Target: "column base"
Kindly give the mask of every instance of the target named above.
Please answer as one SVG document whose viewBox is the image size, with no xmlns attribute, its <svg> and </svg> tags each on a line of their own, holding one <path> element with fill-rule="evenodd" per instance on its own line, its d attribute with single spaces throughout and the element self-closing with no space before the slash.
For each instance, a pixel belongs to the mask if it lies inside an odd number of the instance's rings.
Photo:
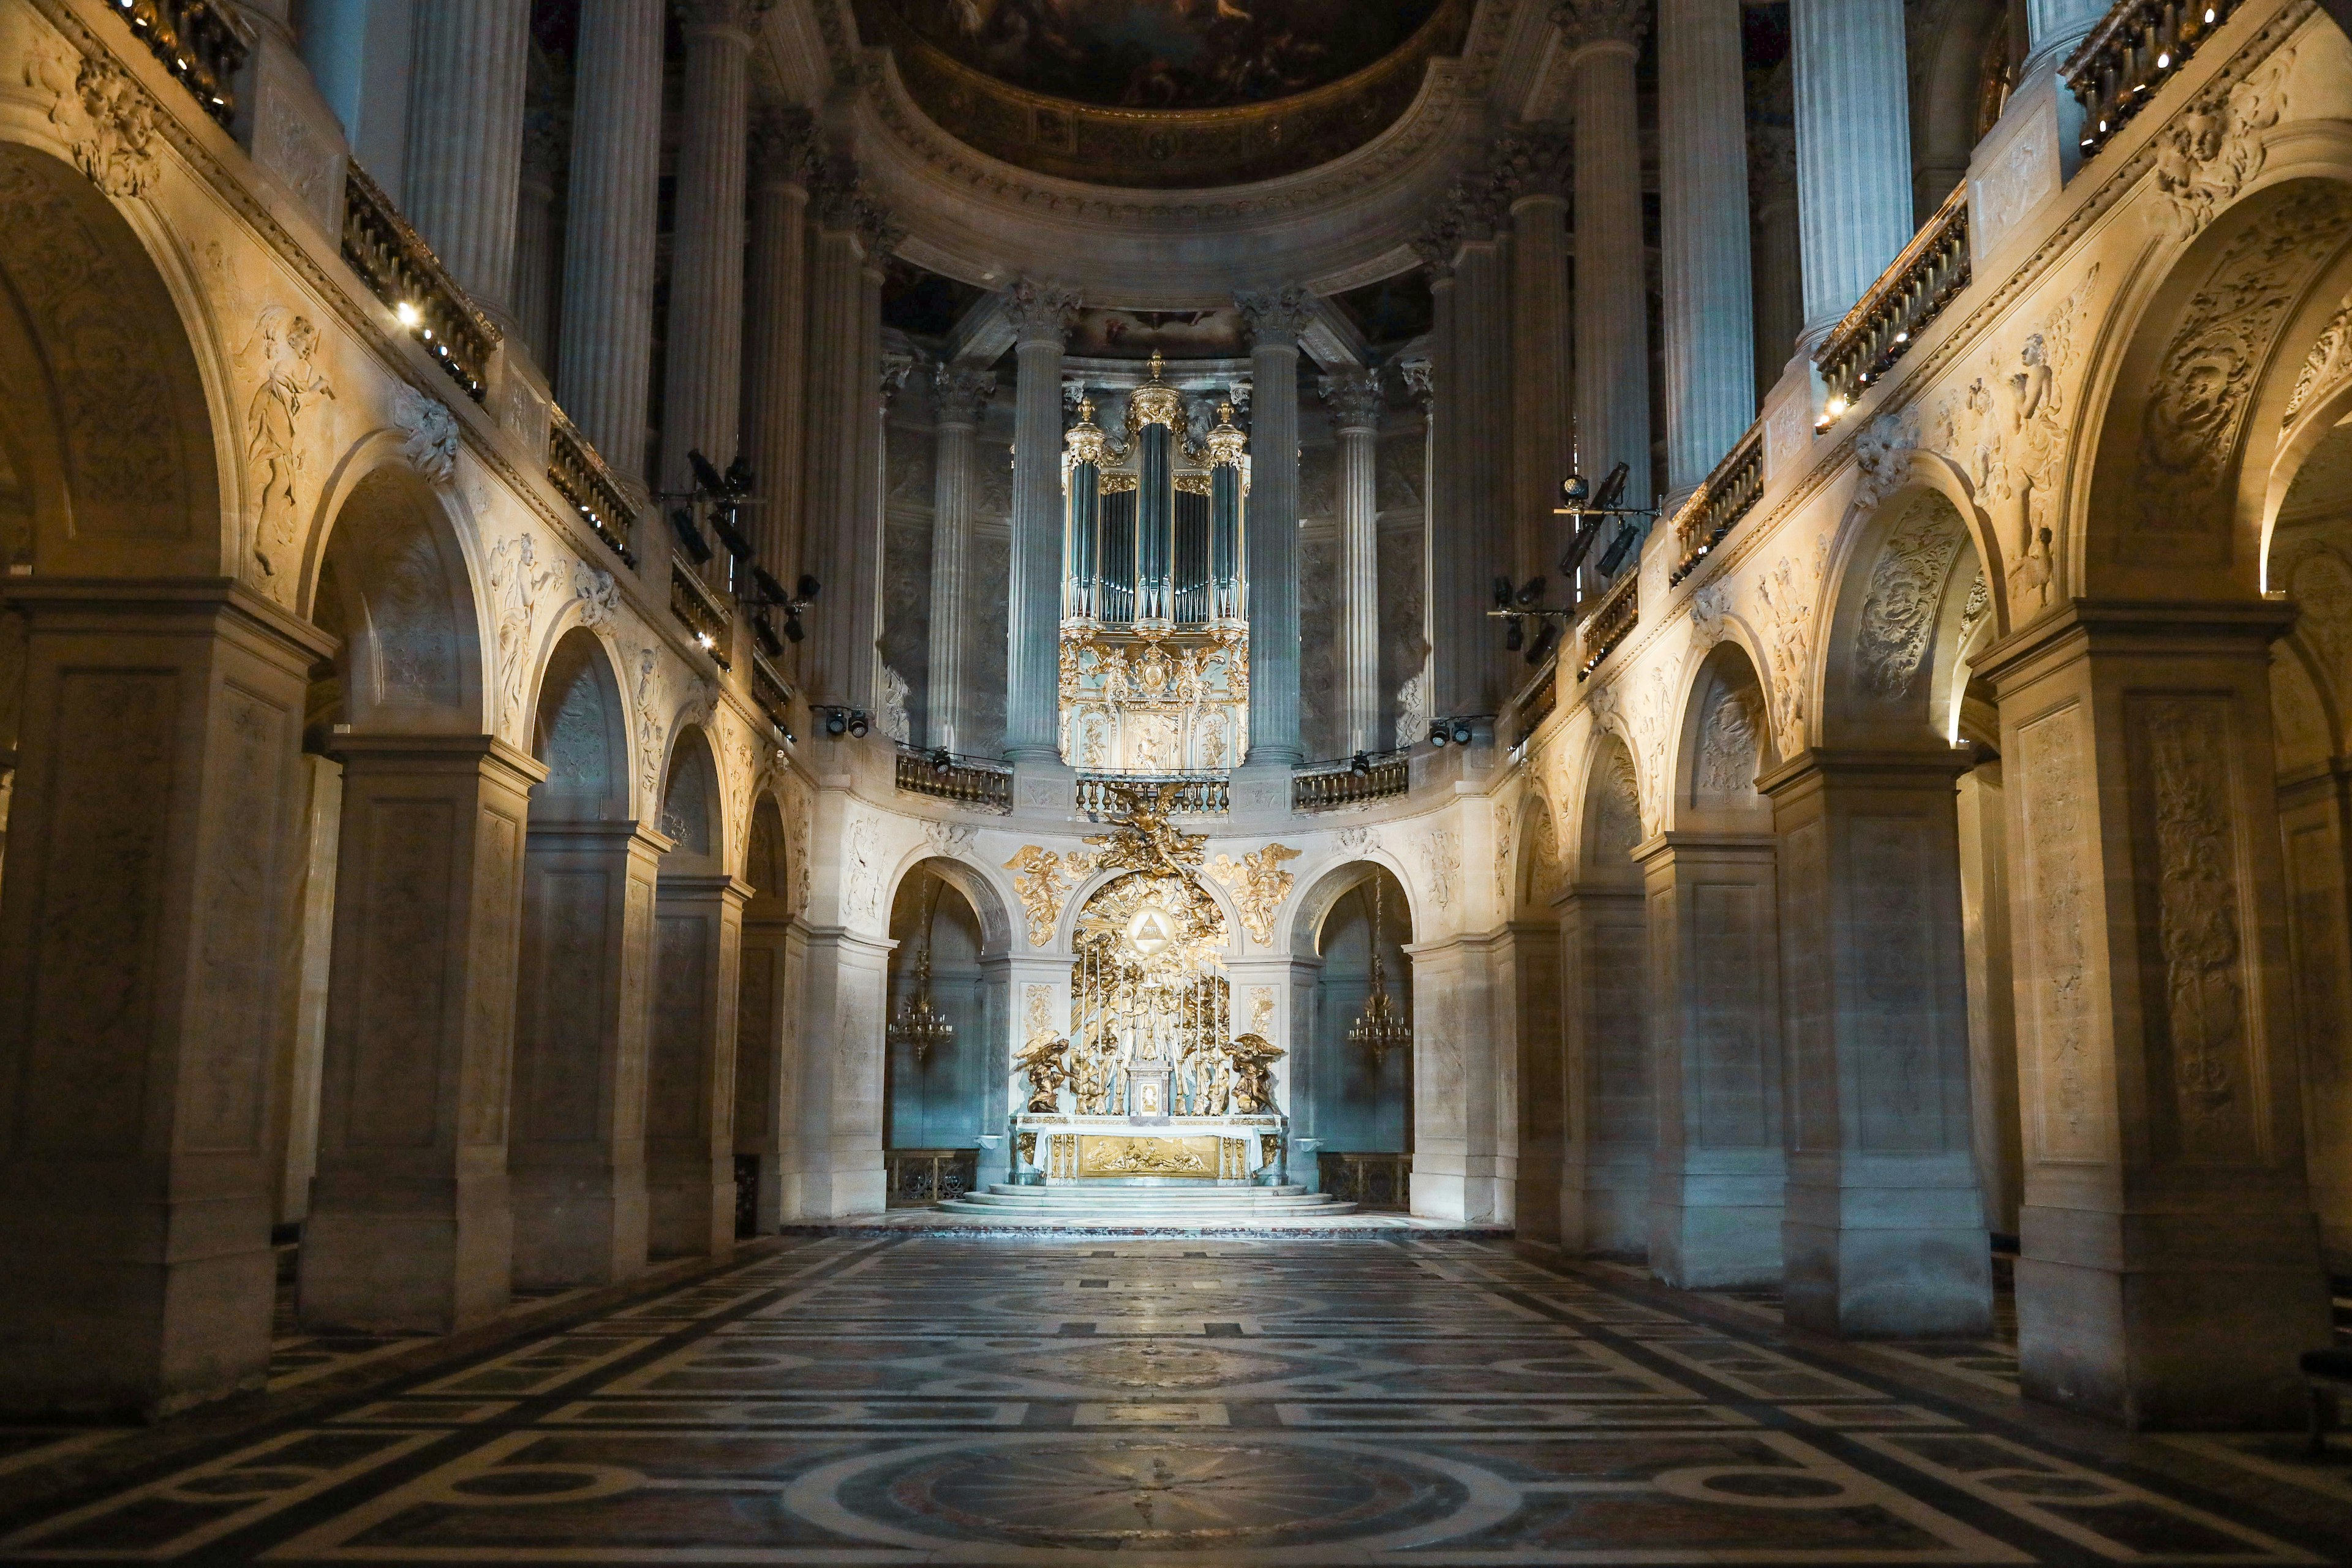
<svg viewBox="0 0 2352 1568">
<path fill-rule="evenodd" d="M 487 1321 L 505 1310 L 510 1300 L 513 1235 L 508 1176 L 502 1169 L 451 1179 L 395 1182 L 348 1174 L 318 1177 L 311 1215 L 305 1224 L 299 1262 L 299 1318 L 307 1330 L 344 1329 L 368 1332 L 450 1332 Z"/>
<path fill-rule="evenodd" d="M 1782 1277 L 1783 1156 L 1778 1150 L 1706 1151 L 1703 1164 L 1696 1151 L 1684 1170 L 1654 1173 L 1649 1220 L 1649 1260 L 1652 1273 L 1664 1283 L 1685 1289 L 1763 1287 L 1780 1284 Z"/>
<path fill-rule="evenodd" d="M 1783 1228 L 1785 1316 L 1790 1324 L 1849 1338 L 1982 1337 L 1992 1331 L 1990 1255 L 1969 1154 L 1914 1157 L 1848 1157 L 1816 1171 L 1803 1155 L 1791 1163 Z"/>
<path fill-rule="evenodd" d="M 2021 1212 L 2021 1254 L 2016 1268 L 2021 1382 L 2027 1397 L 2096 1415 L 2133 1429 L 2289 1428 L 2302 1421 L 2307 1396 L 2295 1369 L 2298 1353 L 2331 1343 L 2329 1295 L 2319 1260 L 2315 1224 L 2309 1215 L 2116 1214 L 2026 1205 Z"/>
<path fill-rule="evenodd" d="M 631 1278 L 644 1269 L 647 1258 L 647 1197 L 642 1173 L 583 1167 L 542 1166 L 514 1171 L 511 1183 L 516 1217 L 513 1282 L 517 1288 L 545 1288 L 605 1284 Z"/>
<path fill-rule="evenodd" d="M 719 1255 L 732 1248 L 735 1241 L 735 1192 L 730 1156 L 718 1168 L 701 1163 L 669 1168 L 649 1167 L 646 1175 L 646 1242 L 649 1257 L 665 1258 Z"/>
<path fill-rule="evenodd" d="M 1508 1227 L 1516 1224 L 1512 1203 L 1517 1184 L 1507 1175 L 1432 1168 L 1432 1163 L 1460 1165 L 1460 1162 L 1432 1161 L 1430 1156 L 1416 1156 L 1410 1178 L 1410 1212 L 1417 1217 L 1432 1218 L 1465 1226 Z"/>
</svg>

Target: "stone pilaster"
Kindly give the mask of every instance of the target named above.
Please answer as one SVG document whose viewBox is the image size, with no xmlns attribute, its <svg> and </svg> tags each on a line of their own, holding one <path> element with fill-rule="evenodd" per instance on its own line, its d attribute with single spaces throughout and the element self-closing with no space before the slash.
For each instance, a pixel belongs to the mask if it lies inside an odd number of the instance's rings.
<svg viewBox="0 0 2352 1568">
<path fill-rule="evenodd" d="M 1659 0 L 1659 139 L 1661 171 L 1667 485 L 1677 494 L 1697 485 L 1738 440 L 1753 419 L 1756 405 L 1746 142 L 1747 126 L 1738 0 Z"/>
<path fill-rule="evenodd" d="M 529 830 L 520 963 L 516 1008 L 513 1110 L 509 1154 L 515 1216 L 515 1284 L 533 1288 L 606 1283 L 641 1271 L 647 1255 L 645 1129 L 648 1013 L 656 878 L 668 842 L 631 822 L 559 823 Z"/>
<path fill-rule="evenodd" d="M 722 1253 L 733 1245 L 735 1194 L 732 1163 L 735 1140 L 733 1104 L 741 919 L 748 887 L 730 875 L 661 874 L 656 891 L 645 1125 L 648 1249 L 656 1257 Z"/>
<path fill-rule="evenodd" d="M 9 584 L 10 605 L 27 618 L 7 875 L 0 886 L 0 1408 L 159 1413 L 260 1384 L 268 1370 L 273 1297 L 270 1045 L 296 1005 L 294 887 L 302 868 L 305 797 L 299 752 L 309 668 L 330 651 L 330 638 L 244 588 L 228 584 L 100 582 L 39 576 Z M 93 738 L 97 714 L 121 743 Z"/>
<path fill-rule="evenodd" d="M 772 1234 L 782 1222 L 798 1216 L 796 1181 L 799 1171 L 800 1016 L 805 984 L 806 937 L 778 889 L 761 888 L 745 904 L 741 927 L 737 1037 L 735 1118 L 737 1156 L 756 1159 L 759 1172 L 754 1210 L 754 1233 Z"/>
<path fill-rule="evenodd" d="M 1050 765 L 1058 762 L 1059 698 L 1058 648 L 1062 585 L 1063 500 L 1059 468 L 1062 450 L 1062 361 L 1065 342 L 1080 301 L 1076 290 L 1050 282 L 1023 279 L 1006 297 L 1015 332 L 1016 370 L 1010 601 L 1008 616 L 1007 752 L 1016 763 Z"/>
<path fill-rule="evenodd" d="M 1298 339 L 1311 317 L 1312 298 L 1297 286 L 1235 296 L 1252 342 L 1251 488 L 1246 509 L 1245 541 L 1250 669 L 1248 765 L 1287 770 L 1304 760 L 1299 727 L 1298 505 L 1297 475 L 1298 415 L 1297 392 Z"/>
<path fill-rule="evenodd" d="M 791 1183 L 787 1214 L 809 1220 L 883 1211 L 887 1184 L 883 1153 L 884 1053 L 890 941 L 830 925 L 808 926 L 804 1023 L 798 1077 L 799 1168 Z"/>
<path fill-rule="evenodd" d="M 1574 172 L 1576 197 L 1575 388 L 1580 466 L 1594 482 L 1620 460 L 1631 465 L 1623 504 L 1646 507 L 1652 499 L 1646 296 L 1635 69 L 1646 18 L 1646 0 L 1580 0 L 1554 8 L 1569 53 L 1570 89 L 1575 131 Z"/>
<path fill-rule="evenodd" d="M 692 0 L 683 6 L 686 61 L 668 305 L 661 482 L 665 490 L 687 490 L 693 481 L 687 454 L 696 448 L 722 469 L 734 458 L 740 443 L 745 260 L 746 169 L 752 0 Z"/>
<path fill-rule="evenodd" d="M 1776 838 L 1788 1079 L 1786 1215 L 1783 1229 L 1786 1315 L 1791 1324 L 1849 1337 L 1982 1337 L 1991 1331 L 1990 1261 L 1974 1155 L 1954 779 L 1966 763 L 1958 753 L 1864 755 L 1805 752 L 1760 782 L 1771 798 Z"/>
<path fill-rule="evenodd" d="M 1669 1285 L 1699 1288 L 1779 1284 L 1781 1275 L 1784 1169 L 1780 986 L 1773 841 L 1770 834 L 1672 832 L 1655 836 L 1635 850 L 1646 884 L 1652 1083 L 1656 1125 L 1650 1185 L 1650 1268 Z"/>
<path fill-rule="evenodd" d="M 513 1244 L 509 1176 L 509 1110 L 529 790 L 547 774 L 541 763 L 488 736 L 376 735 L 338 737 L 346 775 L 317 1177 L 300 1258 L 299 1313 L 306 1325 L 441 1333 L 488 1319 L 508 1305 Z"/>
<path fill-rule="evenodd" d="M 1642 891 L 1633 888 L 1573 887 L 1559 904 L 1560 979 L 1566 1059 L 1564 1069 L 1567 1116 L 1559 1176 L 1560 1244 L 1566 1252 L 1639 1257 L 1648 1248 L 1650 1173 L 1654 1121 L 1644 1035 L 1645 918 Z"/>
<path fill-rule="evenodd" d="M 546 373 L 552 374 L 555 345 L 550 333 L 555 318 L 554 274 L 557 237 L 553 204 L 568 136 L 569 110 L 542 83 L 527 99 L 522 139 L 510 298 L 515 331 Z"/>
<path fill-rule="evenodd" d="M 411 45 L 410 111 L 402 190 L 404 212 L 458 284 L 488 313 L 511 319 L 528 51 L 529 0 L 441 0 L 415 9 Z"/>
<path fill-rule="evenodd" d="M 1834 326 L 1906 244 L 1914 232 L 1904 8 L 1900 0 L 1792 0 L 1791 14 L 1797 174 L 1805 335 L 1812 340 Z"/>
<path fill-rule="evenodd" d="M 1414 1038 L 1412 1055 L 1413 1128 L 1411 1208 L 1413 1215 L 1470 1225 L 1511 1226 L 1517 1187 L 1517 1132 L 1515 1065 L 1497 1055 L 1517 1048 L 1507 1025 L 1510 1008 L 1506 934 L 1477 937 L 1454 936 L 1410 946 Z"/>
<path fill-rule="evenodd" d="M 659 0 L 583 0 L 581 10 L 564 248 L 564 276 L 557 381 L 559 402 L 616 475 L 642 479 L 646 449 L 662 101 L 663 6 Z M 667 593 L 667 545 L 642 551 L 649 571 L 658 569 Z M 656 517 L 640 537 L 663 540 L 667 533 Z"/>
<path fill-rule="evenodd" d="M 813 614 L 803 668 L 811 701 L 868 709 L 873 701 L 879 607 L 874 594 L 882 546 L 878 517 L 867 504 L 877 476 L 871 473 L 877 437 L 880 358 L 878 279 L 885 245 L 893 237 L 887 220 L 845 168 L 829 171 L 817 194 L 818 228 L 813 273 L 807 383 L 810 390 L 804 538 L 808 569 L 820 579 L 824 595 Z"/>
<path fill-rule="evenodd" d="M 1567 1032 L 1561 1000 L 1561 947 L 1557 928 L 1546 919 L 1514 921 L 1504 928 L 1497 950 L 1498 982 L 1510 1008 L 1505 1037 L 1516 1043 L 1517 1059 L 1509 1077 L 1514 1085 L 1517 1110 L 1515 1188 L 1510 1203 L 1517 1235 L 1525 1239 L 1559 1247 L 1569 1226 L 1562 1201 L 1571 1101 L 1567 1077 Z"/>
<path fill-rule="evenodd" d="M 971 366 L 940 366 L 934 378 L 935 426 L 934 510 L 929 589 L 927 738 L 930 744 L 958 751 L 966 743 L 964 655 L 968 634 L 972 514 L 976 490 L 973 447 L 977 425 L 996 387 L 995 374 Z"/>
<path fill-rule="evenodd" d="M 1352 372 L 1324 378 L 1320 392 L 1331 408 L 1337 433 L 1339 550 L 1339 732 L 1343 748 L 1350 752 L 1380 749 L 1382 720 L 1379 678 L 1378 523 L 1376 473 L 1380 417 L 1384 399 L 1375 373 Z"/>
<path fill-rule="evenodd" d="M 1497 148 L 1498 170 L 1509 190 L 1511 295 L 1510 356 L 1514 430 L 1508 572 L 1516 583 L 1551 572 L 1563 537 L 1551 512 L 1573 459 L 1573 395 L 1566 222 L 1573 143 L 1558 130 L 1534 128 L 1506 138 Z"/>
<path fill-rule="evenodd" d="M 805 110 L 780 109 L 755 117 L 751 136 L 751 204 L 745 305 L 745 379 L 742 390 L 744 444 L 763 504 L 750 511 L 751 537 L 765 566 L 789 585 L 809 560 L 802 537 L 808 306 L 808 205 L 815 163 L 814 129 Z"/>
<path fill-rule="evenodd" d="M 1431 717 L 1492 714 L 1501 706 L 1499 639 L 1484 614 L 1492 576 L 1508 569 L 1510 528 L 1509 280 L 1497 235 L 1501 186 L 1489 179 L 1460 187 L 1415 244 L 1433 268 L 1430 505 L 1425 584 L 1430 627 Z"/>
<path fill-rule="evenodd" d="M 2025 1173 L 2017 1289 L 2021 1381 L 2027 1394 L 2143 1427 L 2293 1422 L 2303 1394 L 2290 1372 L 2298 1352 L 2328 1342 L 2328 1305 L 2305 1164 L 2305 1131 L 2274 779 L 2267 661 L 2286 612 L 2276 605 L 2101 607 L 2079 603 L 1971 658 L 1999 694 L 2006 796 Z"/>
</svg>

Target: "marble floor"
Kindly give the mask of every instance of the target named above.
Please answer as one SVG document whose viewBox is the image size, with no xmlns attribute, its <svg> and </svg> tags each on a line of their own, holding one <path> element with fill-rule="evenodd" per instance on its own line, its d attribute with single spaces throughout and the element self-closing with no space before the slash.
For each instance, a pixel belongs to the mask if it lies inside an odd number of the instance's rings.
<svg viewBox="0 0 2352 1568">
<path fill-rule="evenodd" d="M 1667 1292 L 1622 1266 L 1564 1263 L 1530 1246 L 1393 1234 L 1360 1239 L 1170 1240 L 871 1235 L 784 1238 L 689 1282 L 584 1310 L 470 1357 L 372 1373 L 373 1345 L 149 1454 L 174 1423 L 141 1435 L 0 1432 L 0 1561 L 394 1563 L 1318 1564 L 2352 1563 L 2352 1436 L 2313 1463 L 2293 1436 L 2135 1437 L 2019 1403 L 2009 1345 L 1844 1346 L 1785 1331 L 1770 1297 Z M 283 1376 L 337 1362 L 339 1347 L 289 1340 Z"/>
</svg>

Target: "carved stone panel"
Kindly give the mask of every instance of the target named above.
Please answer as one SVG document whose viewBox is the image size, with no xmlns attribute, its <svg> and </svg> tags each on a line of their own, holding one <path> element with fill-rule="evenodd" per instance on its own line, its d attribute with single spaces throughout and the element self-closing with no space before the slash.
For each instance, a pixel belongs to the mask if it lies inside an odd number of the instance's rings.
<svg viewBox="0 0 2352 1568">
<path fill-rule="evenodd" d="M 2089 837 L 2092 824 L 2082 709 L 2072 703 L 2020 727 L 2017 742 L 2022 822 L 2022 908 L 2027 913 L 2021 956 L 2028 975 L 2020 1041 L 2028 1115 L 2035 1133 L 2033 1153 L 2046 1161 L 2095 1160 L 2102 1153 L 2106 1094 L 2095 1081 L 2090 1034 L 2092 1023 L 2089 882 L 2098 874 L 2096 845 Z"/>
</svg>

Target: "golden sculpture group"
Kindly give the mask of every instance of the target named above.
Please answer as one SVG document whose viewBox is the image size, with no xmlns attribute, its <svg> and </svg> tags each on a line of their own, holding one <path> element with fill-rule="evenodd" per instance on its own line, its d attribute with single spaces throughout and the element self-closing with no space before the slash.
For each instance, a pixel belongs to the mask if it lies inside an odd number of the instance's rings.
<svg viewBox="0 0 2352 1568">
<path fill-rule="evenodd" d="M 1015 1060 L 1030 1082 L 1029 1112 L 1220 1118 L 1274 1110 L 1273 1063 L 1285 1054 L 1260 1032 L 1232 1033 L 1231 991 L 1218 954 L 1229 940 L 1225 918 L 1215 900 L 1198 883 L 1205 841 L 1173 826 L 1174 785 L 1131 793 L 1114 831 L 1088 838 L 1097 866 L 1119 873 L 1091 897 L 1076 921 L 1069 1035 L 1034 1029 Z"/>
</svg>

